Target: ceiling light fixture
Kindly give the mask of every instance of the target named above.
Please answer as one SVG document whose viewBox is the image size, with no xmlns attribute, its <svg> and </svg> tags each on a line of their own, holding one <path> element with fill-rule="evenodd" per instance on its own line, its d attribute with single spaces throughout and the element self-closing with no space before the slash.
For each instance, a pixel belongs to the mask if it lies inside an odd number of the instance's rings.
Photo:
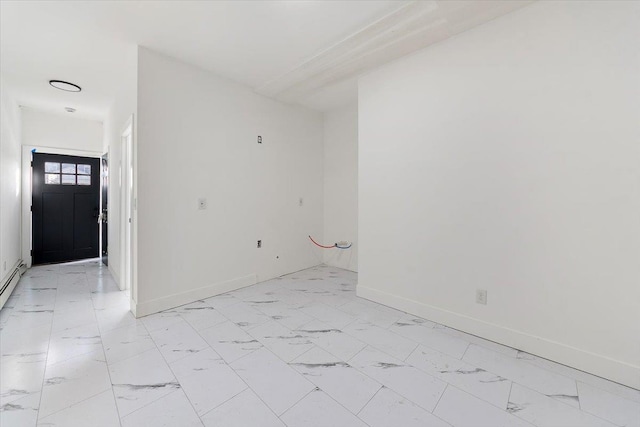
<svg viewBox="0 0 640 427">
<path fill-rule="evenodd" d="M 65 107 L 65 110 L 70 113 L 74 113 L 76 110 L 75 108 L 69 107 Z"/>
<path fill-rule="evenodd" d="M 70 92 L 79 92 L 82 90 L 81 87 L 75 84 L 68 82 L 60 80 L 50 80 L 49 83 L 51 86 L 57 89 Z"/>
</svg>

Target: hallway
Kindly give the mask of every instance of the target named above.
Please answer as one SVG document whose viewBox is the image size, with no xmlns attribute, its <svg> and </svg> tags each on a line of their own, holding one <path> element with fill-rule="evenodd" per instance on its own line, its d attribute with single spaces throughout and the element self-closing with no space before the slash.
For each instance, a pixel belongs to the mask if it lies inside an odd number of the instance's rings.
<svg viewBox="0 0 640 427">
<path fill-rule="evenodd" d="M 502 426 L 640 426 L 640 392 L 356 297 L 356 273 L 329 267 L 316 267 L 137 320 L 129 312 L 128 293 L 119 291 L 108 270 L 97 261 L 92 261 L 35 267 L 27 271 L 1 314 L 1 426 L 61 425 L 66 426 L 330 426 L 467 426 L 471 425 Z"/>
</svg>

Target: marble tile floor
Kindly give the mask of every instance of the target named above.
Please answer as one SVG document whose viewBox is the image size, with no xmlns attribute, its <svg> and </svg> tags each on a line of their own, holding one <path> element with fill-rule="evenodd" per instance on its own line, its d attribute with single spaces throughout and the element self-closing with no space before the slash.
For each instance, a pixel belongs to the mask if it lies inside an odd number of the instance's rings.
<svg viewBox="0 0 640 427">
<path fill-rule="evenodd" d="M 136 320 L 129 311 L 128 293 L 119 291 L 106 268 L 94 261 L 31 268 L 24 276 L 0 315 L 0 426 L 212 426 L 265 427 L 337 426 L 402 427 L 421 426 L 554 427 L 565 426 L 640 427 L 640 391 L 630 388 L 358 298 L 355 293 L 356 273 L 320 266 Z"/>
</svg>

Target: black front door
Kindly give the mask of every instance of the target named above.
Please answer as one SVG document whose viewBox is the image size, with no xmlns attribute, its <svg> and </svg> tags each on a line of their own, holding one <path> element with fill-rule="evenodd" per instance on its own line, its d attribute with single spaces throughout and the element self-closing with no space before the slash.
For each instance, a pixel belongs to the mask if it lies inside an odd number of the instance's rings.
<svg viewBox="0 0 640 427">
<path fill-rule="evenodd" d="M 33 264 L 59 262 L 98 257 L 98 225 L 100 177 L 100 159 L 39 153 L 34 153 L 32 167 L 32 188 Z"/>
</svg>

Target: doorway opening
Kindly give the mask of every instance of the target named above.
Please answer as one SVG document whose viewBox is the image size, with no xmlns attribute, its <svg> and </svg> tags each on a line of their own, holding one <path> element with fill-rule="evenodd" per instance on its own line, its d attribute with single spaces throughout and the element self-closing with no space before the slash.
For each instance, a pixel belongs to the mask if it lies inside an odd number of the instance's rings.
<svg viewBox="0 0 640 427">
<path fill-rule="evenodd" d="M 33 153 L 32 162 L 32 261 L 33 265 L 64 262 L 98 257 L 99 252 L 99 226 L 98 222 L 100 202 L 100 160 L 95 158 L 56 154 Z"/>
</svg>

